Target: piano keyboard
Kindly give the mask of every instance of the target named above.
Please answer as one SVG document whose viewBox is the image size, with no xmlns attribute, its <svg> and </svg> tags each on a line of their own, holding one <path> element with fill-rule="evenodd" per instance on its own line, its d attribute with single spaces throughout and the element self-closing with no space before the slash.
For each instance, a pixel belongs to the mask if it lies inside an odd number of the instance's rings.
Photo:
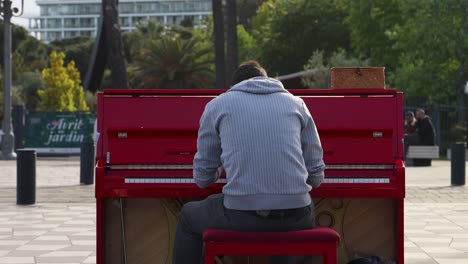
<svg viewBox="0 0 468 264">
<path fill-rule="evenodd" d="M 189 164 L 169 164 L 165 165 L 149 164 L 135 164 L 121 165 L 116 164 L 112 165 L 109 165 L 109 168 L 115 170 L 192 170 L 193 166 Z M 326 165 L 325 169 L 330 170 L 390 170 L 395 168 L 395 165 L 377 164 L 350 164 L 338 165 Z"/>
<path fill-rule="evenodd" d="M 187 183 L 195 183 L 194 178 L 125 178 L 125 183 L 130 184 L 139 184 L 160 183 L 178 184 Z M 325 178 L 323 182 L 326 183 L 336 183 L 340 184 L 344 183 L 353 184 L 386 184 L 390 183 L 390 178 L 367 178 L 361 177 L 363 178 Z M 225 183 L 228 181 L 224 178 L 222 179 L 218 179 L 216 183 Z"/>
</svg>

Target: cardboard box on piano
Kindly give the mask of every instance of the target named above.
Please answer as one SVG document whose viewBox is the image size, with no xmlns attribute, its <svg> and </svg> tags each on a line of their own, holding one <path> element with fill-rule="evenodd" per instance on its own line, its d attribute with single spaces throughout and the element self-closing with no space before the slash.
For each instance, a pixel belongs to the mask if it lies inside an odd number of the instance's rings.
<svg viewBox="0 0 468 264">
<path fill-rule="evenodd" d="M 331 76 L 330 87 L 333 89 L 366 89 L 370 88 L 385 89 L 385 80 L 384 67 L 331 67 Z"/>
</svg>

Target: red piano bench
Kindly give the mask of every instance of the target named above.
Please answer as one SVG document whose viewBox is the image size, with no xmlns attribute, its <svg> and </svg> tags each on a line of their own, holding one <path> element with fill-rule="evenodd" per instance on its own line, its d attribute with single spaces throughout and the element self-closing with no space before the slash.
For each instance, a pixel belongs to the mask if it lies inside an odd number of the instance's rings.
<svg viewBox="0 0 468 264">
<path fill-rule="evenodd" d="M 206 229 L 203 234 L 203 239 L 205 243 L 205 264 L 215 264 L 215 256 L 244 255 L 312 255 L 323 256 L 323 264 L 337 264 L 337 245 L 340 239 L 340 235 L 334 229 L 323 227 L 317 227 L 317 228 L 305 230 L 284 232 L 245 232 L 220 229 Z"/>
</svg>

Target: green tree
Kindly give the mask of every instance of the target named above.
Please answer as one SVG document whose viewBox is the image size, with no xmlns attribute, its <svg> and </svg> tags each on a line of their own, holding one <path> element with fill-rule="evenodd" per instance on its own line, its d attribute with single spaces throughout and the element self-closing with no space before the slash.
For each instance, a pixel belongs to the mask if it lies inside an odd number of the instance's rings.
<svg viewBox="0 0 468 264">
<path fill-rule="evenodd" d="M 144 49 L 143 53 L 136 59 L 132 70 L 135 77 L 141 82 L 139 86 L 149 88 L 204 88 L 212 86 L 212 76 L 210 66 L 212 62 L 211 53 L 211 49 L 197 45 L 199 41 L 197 38 L 186 40 L 166 36 L 157 40 L 149 40 L 148 47 Z"/>
<path fill-rule="evenodd" d="M 51 42 L 49 46 L 52 50 L 63 52 L 65 55 L 65 64 L 74 61 L 76 67 L 80 73 L 80 76 L 85 76 L 91 56 L 94 40 L 86 36 L 78 36 L 78 37 L 59 39 Z"/>
<path fill-rule="evenodd" d="M 347 11 L 348 14 L 344 21 L 350 31 L 353 50 L 360 58 L 369 58 L 372 65 L 385 66 L 388 70 L 392 70 L 397 66 L 398 62 L 396 59 L 400 53 L 400 49 L 395 48 L 397 30 L 400 25 L 402 17 L 399 11 L 399 2 L 402 0 L 389 0 L 373 1 L 365 0 L 345 1 L 340 1 L 342 9 Z"/>
<path fill-rule="evenodd" d="M 242 25 L 237 25 L 237 35 L 238 51 L 239 61 L 241 62 L 246 60 L 253 59 L 258 60 L 258 59 L 254 51 L 255 49 L 256 42 L 254 38 L 248 33 Z"/>
<path fill-rule="evenodd" d="M 349 31 L 343 22 L 347 14 L 334 1 L 324 0 L 316 0 L 312 1 L 302 0 L 270 0 L 263 3 L 256 16 L 253 20 L 252 34 L 257 41 L 256 52 L 262 65 L 270 72 L 270 75 L 280 75 L 294 72 L 302 70 L 303 66 L 312 55 L 315 50 L 323 50 L 327 57 L 339 48 L 350 50 L 350 40 Z"/>
<path fill-rule="evenodd" d="M 467 3 L 463 0 L 434 1 L 400 0 L 399 9 L 404 22 L 398 27 L 396 32 L 397 40 L 394 46 L 401 51 L 398 61 L 398 67 L 389 77 L 392 84 L 397 88 L 405 92 L 405 97 L 424 100 L 428 103 L 451 104 L 462 104 L 463 94 L 461 84 L 465 82 L 468 75 L 468 67 L 466 63 L 468 56 L 466 52 L 468 48 L 467 15 Z"/>
<path fill-rule="evenodd" d="M 12 34 L 11 38 L 12 40 L 12 53 L 16 50 L 20 43 L 25 40 L 33 37 L 29 35 L 28 31 L 24 28 L 13 24 L 11 28 Z M 3 19 L 0 19 L 0 51 L 1 49 L 0 56 L 0 62 L 2 66 L 4 62 L 3 46 L 4 48 L 4 30 Z"/>
<path fill-rule="evenodd" d="M 69 62 L 65 68 L 64 63 L 65 54 L 61 52 L 58 53 L 53 51 L 50 56 L 50 67 L 43 70 L 42 72 L 42 76 L 46 85 L 46 89 L 37 91 L 40 99 L 39 109 L 47 111 L 84 111 L 88 110 L 84 97 L 83 87 L 80 85 L 81 83 L 79 71 L 77 70 L 73 61 Z"/>
<path fill-rule="evenodd" d="M 236 0 L 237 2 L 237 19 L 239 24 L 246 28 L 250 29 L 252 21 L 252 19 L 256 14 L 258 10 L 262 4 L 265 0 Z"/>
<path fill-rule="evenodd" d="M 38 90 L 43 89 L 45 86 L 44 80 L 39 72 L 24 72 L 19 75 L 18 80 L 14 83 L 21 88 L 21 93 L 24 100 L 25 106 L 28 111 L 33 111 L 37 110 L 40 98 L 39 99 Z"/>
<path fill-rule="evenodd" d="M 155 39 L 159 39 L 165 33 L 165 27 L 152 18 L 148 20 L 143 20 L 136 25 L 136 30 L 128 32 L 123 33 L 122 37 L 123 39 L 123 43 L 125 58 L 128 63 L 133 63 L 136 57 L 140 56 L 148 42 L 148 40 Z"/>
<path fill-rule="evenodd" d="M 40 70 L 47 67 L 48 56 L 49 52 L 49 46 L 33 37 L 29 37 L 19 43 L 17 49 L 13 53 L 13 58 L 20 57 L 23 65 L 21 71 L 15 74 L 19 77 L 21 72 Z"/>
<path fill-rule="evenodd" d="M 348 57 L 345 51 L 341 49 L 331 55 L 328 59 L 324 59 L 324 55 L 323 51 L 315 51 L 311 57 L 308 62 L 304 67 L 306 74 L 303 78 L 302 81 L 304 85 L 309 88 L 330 88 L 330 68 L 335 67 L 343 67 L 368 66 L 369 62 L 366 60 L 360 60 L 357 58 Z"/>
</svg>

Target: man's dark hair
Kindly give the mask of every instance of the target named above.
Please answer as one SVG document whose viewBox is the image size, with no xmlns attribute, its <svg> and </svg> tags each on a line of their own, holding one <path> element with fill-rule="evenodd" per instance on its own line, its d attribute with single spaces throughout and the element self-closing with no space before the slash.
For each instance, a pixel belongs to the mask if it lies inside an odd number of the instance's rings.
<svg viewBox="0 0 468 264">
<path fill-rule="evenodd" d="M 249 60 L 240 64 L 240 65 L 233 74 L 232 79 L 231 85 L 233 86 L 242 81 L 255 77 L 261 77 L 259 76 L 267 77 L 267 74 L 264 68 L 257 62 L 253 60 Z"/>
</svg>

